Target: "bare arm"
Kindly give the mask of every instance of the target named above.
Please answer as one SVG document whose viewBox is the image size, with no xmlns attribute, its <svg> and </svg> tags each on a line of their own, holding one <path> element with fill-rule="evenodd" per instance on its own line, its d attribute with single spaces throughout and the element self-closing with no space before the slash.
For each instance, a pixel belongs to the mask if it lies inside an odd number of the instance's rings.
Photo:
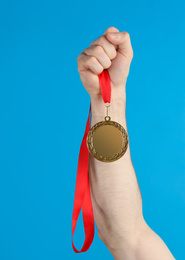
<svg viewBox="0 0 185 260">
<path fill-rule="evenodd" d="M 90 154 L 89 161 L 89 174 L 94 216 L 100 238 L 105 244 L 115 259 L 134 260 L 156 260 L 160 259 L 165 260 L 170 260 L 175 259 L 163 241 L 156 233 L 152 231 L 143 218 L 142 207 L 142 199 L 135 172 L 131 159 L 130 150 L 129 145 L 126 153 L 117 161 L 109 163 L 105 163 L 97 160 Z M 130 39 L 128 34 L 124 32 L 119 32 L 115 27 L 111 27 L 106 30 L 103 36 L 92 42 L 89 48 L 85 49 L 78 57 L 78 68 L 82 82 L 84 86 L 90 95 L 91 99 L 92 115 L 91 126 L 104 119 L 105 113 L 105 108 L 100 91 L 98 75 L 103 69 L 108 68 L 111 80 L 112 92 L 110 111 L 111 119 L 123 125 L 129 135 L 127 128 L 125 115 L 126 103 L 126 80 L 129 72 L 129 68 L 133 55 Z M 117 32 L 117 38 L 112 38 L 109 32 Z"/>
<path fill-rule="evenodd" d="M 143 217 L 142 210 L 142 200 L 136 176 L 131 159 L 130 152 L 130 146 L 123 157 L 116 161 L 111 163 L 104 163 L 95 159 L 91 154 L 90 156 L 89 171 L 92 197 L 93 209 L 96 223 L 98 228 L 99 236 L 112 254 L 114 258 L 119 260 L 123 259 L 132 260 L 158 260 L 156 259 L 171 260 L 174 258 L 165 244 L 159 236 L 149 228 Z M 110 109 L 110 113 L 112 120 L 116 121 L 124 126 L 127 131 L 125 115 L 125 102 L 121 100 L 113 100 Z M 91 99 L 92 109 L 92 119 L 91 124 L 93 125 L 104 118 L 105 108 L 100 97 L 95 99 L 96 100 Z"/>
</svg>

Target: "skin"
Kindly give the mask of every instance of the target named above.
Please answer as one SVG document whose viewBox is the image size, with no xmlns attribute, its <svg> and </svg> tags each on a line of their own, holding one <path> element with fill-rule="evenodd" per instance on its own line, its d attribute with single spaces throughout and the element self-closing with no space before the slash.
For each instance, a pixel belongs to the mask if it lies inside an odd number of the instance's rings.
<svg viewBox="0 0 185 260">
<path fill-rule="evenodd" d="M 171 260 L 175 259 L 164 242 L 148 225 L 144 219 L 142 209 L 142 199 L 137 179 L 131 158 L 130 149 L 129 144 L 126 153 L 118 160 L 113 162 L 107 163 L 99 161 L 89 154 L 89 178 L 94 216 L 98 231 L 99 238 L 103 241 L 115 259 L 123 260 L 155 260 L 160 259 L 167 260 Z M 91 127 L 98 122 L 103 120 L 106 112 L 106 108 L 101 95 L 98 76 L 104 69 L 108 69 L 111 80 L 111 105 L 109 111 L 112 120 L 121 124 L 126 130 L 129 136 L 126 123 L 126 83 L 129 72 L 131 62 L 133 58 L 133 51 L 129 34 L 126 32 L 120 32 L 116 27 L 108 27 L 104 34 L 92 42 L 88 48 L 84 49 L 77 59 L 78 69 L 83 86 L 89 94 L 91 99 L 91 108 L 92 112 L 91 121 Z"/>
</svg>

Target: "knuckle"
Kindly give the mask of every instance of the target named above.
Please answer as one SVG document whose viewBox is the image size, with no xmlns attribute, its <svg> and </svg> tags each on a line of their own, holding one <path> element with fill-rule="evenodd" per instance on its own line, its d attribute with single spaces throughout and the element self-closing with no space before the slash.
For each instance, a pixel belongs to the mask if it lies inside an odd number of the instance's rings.
<svg viewBox="0 0 185 260">
<path fill-rule="evenodd" d="M 125 32 L 122 32 L 124 36 L 126 39 L 130 39 L 130 36 L 128 32 L 124 31 Z"/>
<path fill-rule="evenodd" d="M 104 69 L 102 66 L 101 66 L 98 71 L 98 74 L 102 73 Z"/>
<path fill-rule="evenodd" d="M 105 68 L 109 68 L 111 65 L 111 61 L 109 59 L 104 67 Z"/>
<path fill-rule="evenodd" d="M 91 42 L 89 46 L 94 45 L 95 41 L 95 40 Z"/>
<path fill-rule="evenodd" d="M 88 49 L 89 48 L 84 48 L 84 51 L 83 49 L 82 53 L 86 53 Z"/>
<path fill-rule="evenodd" d="M 97 40 L 97 41 L 99 45 L 103 45 L 105 41 L 105 36 L 100 36 Z"/>
<path fill-rule="evenodd" d="M 94 54 L 97 55 L 101 54 L 103 52 L 103 48 L 99 45 L 96 45 L 94 49 Z"/>
<path fill-rule="evenodd" d="M 97 61 L 95 57 L 93 56 L 91 56 L 88 61 L 88 65 L 93 66 L 97 63 Z"/>
<path fill-rule="evenodd" d="M 81 54 L 80 53 L 77 57 L 77 62 L 78 64 L 81 58 Z"/>
<path fill-rule="evenodd" d="M 114 47 L 111 53 L 111 59 L 114 59 L 116 57 L 117 53 L 116 49 Z"/>
</svg>

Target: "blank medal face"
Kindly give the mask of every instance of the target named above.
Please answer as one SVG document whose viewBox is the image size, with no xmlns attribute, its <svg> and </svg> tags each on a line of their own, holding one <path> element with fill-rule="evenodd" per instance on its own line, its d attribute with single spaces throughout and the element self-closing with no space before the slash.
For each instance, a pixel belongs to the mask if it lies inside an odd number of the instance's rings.
<svg viewBox="0 0 185 260">
<path fill-rule="evenodd" d="M 95 149 L 98 154 L 103 156 L 104 157 L 111 157 L 120 152 L 122 147 L 123 141 L 122 135 L 118 128 L 114 127 L 116 126 L 108 125 L 103 125 L 100 127 L 94 132 L 93 137 L 93 145 Z"/>
<path fill-rule="evenodd" d="M 90 153 L 97 159 L 104 162 L 111 162 L 117 160 L 122 157 L 125 152 L 126 152 L 128 143 L 128 137 L 126 132 L 124 128 L 118 123 L 113 121 L 107 120 L 99 122 L 92 127 L 89 132 L 87 138 L 87 146 Z"/>
</svg>

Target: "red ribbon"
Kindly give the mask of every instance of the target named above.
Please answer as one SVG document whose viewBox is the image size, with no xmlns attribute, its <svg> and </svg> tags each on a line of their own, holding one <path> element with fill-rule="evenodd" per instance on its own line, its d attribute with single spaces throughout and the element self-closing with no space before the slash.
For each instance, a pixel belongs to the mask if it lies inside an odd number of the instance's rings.
<svg viewBox="0 0 185 260">
<path fill-rule="evenodd" d="M 94 218 L 91 197 L 89 181 L 88 165 L 89 163 L 89 151 L 87 147 L 86 141 L 88 133 L 90 129 L 90 121 L 91 103 L 90 106 L 88 118 L 86 125 L 85 133 L 81 144 L 77 171 L 76 184 L 74 201 L 74 205 L 72 219 L 72 244 L 73 250 L 77 253 L 84 252 L 88 250 L 93 241 L 94 235 Z M 73 237 L 77 222 L 81 209 L 83 214 L 83 220 L 85 232 L 85 239 L 84 244 L 81 250 L 79 252 L 75 247 L 73 241 Z M 111 83 L 109 74 L 106 68 L 102 73 L 98 75 L 100 84 L 100 87 L 104 103 L 110 103 L 111 99 Z"/>
</svg>

